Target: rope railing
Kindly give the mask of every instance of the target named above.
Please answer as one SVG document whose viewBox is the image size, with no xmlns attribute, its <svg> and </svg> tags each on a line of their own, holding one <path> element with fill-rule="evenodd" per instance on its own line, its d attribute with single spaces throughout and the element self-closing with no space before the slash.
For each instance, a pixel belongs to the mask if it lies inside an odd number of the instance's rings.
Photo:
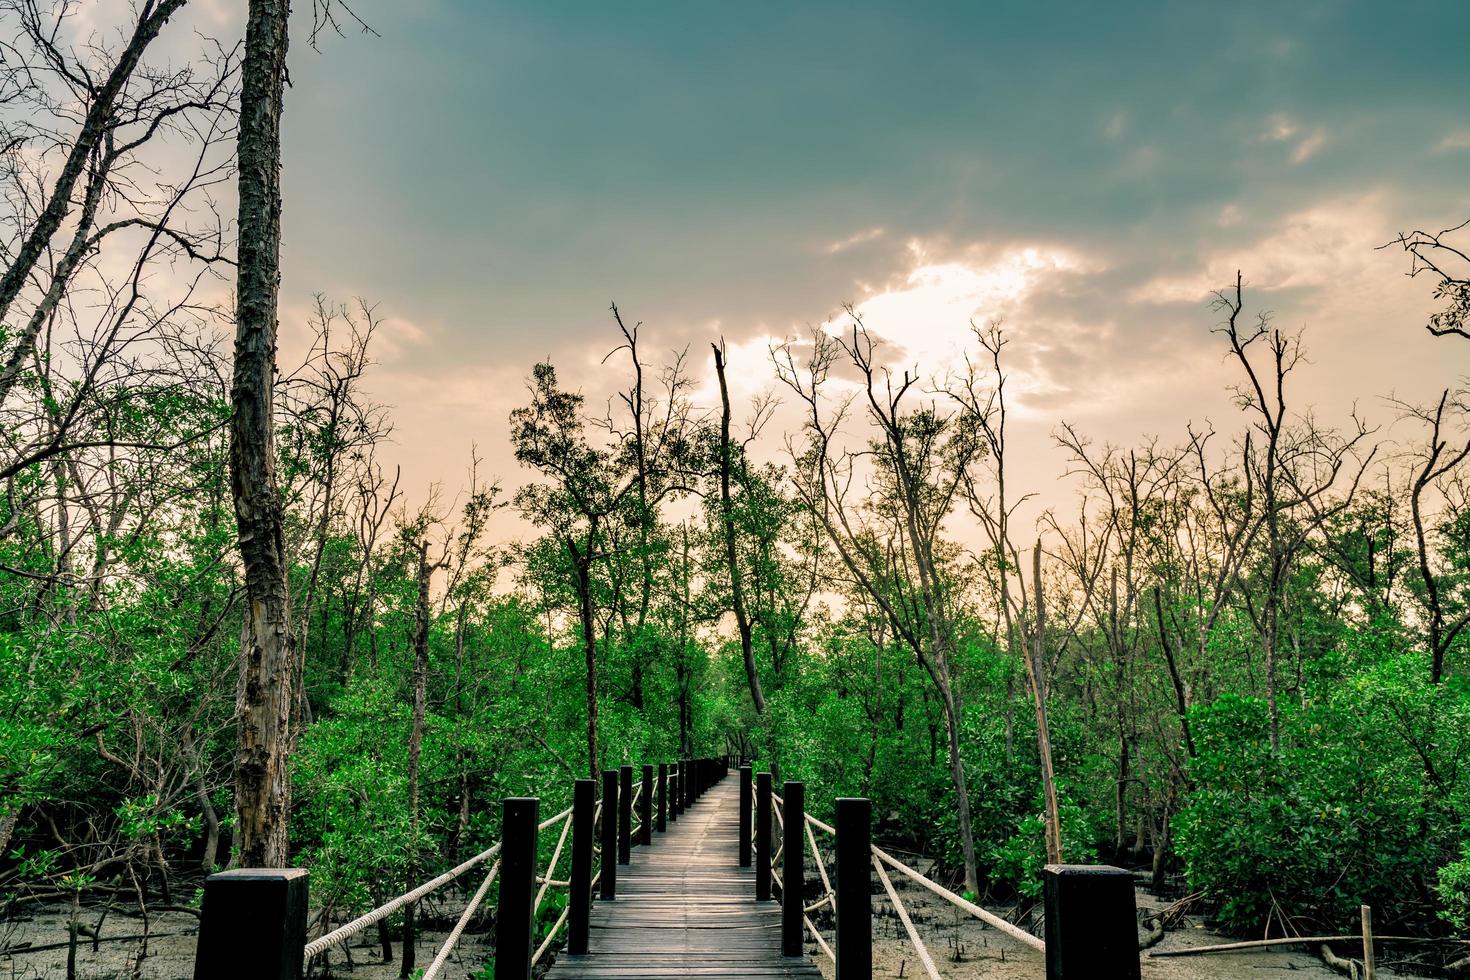
<svg viewBox="0 0 1470 980">
<path fill-rule="evenodd" d="M 905 930 L 909 940 L 931 980 L 941 980 L 938 970 L 922 939 L 917 932 L 906 908 L 894 888 L 892 883 L 878 858 L 873 856 L 871 862 L 879 877 L 887 895 Z"/>
<path fill-rule="evenodd" d="M 434 891 L 458 877 L 466 871 L 500 852 L 502 844 L 498 843 L 431 880 L 406 893 L 395 898 L 308 944 L 304 948 L 304 959 L 309 962 L 314 956 L 362 931 L 406 905 Z"/>
<path fill-rule="evenodd" d="M 888 864 L 911 880 L 971 915 L 1039 952 L 1045 952 L 1045 942 L 1022 928 L 967 900 L 919 873 L 879 848 L 873 846 L 872 850 L 876 859 Z"/>
<path fill-rule="evenodd" d="M 842 980 L 868 980 L 872 975 L 872 880 L 875 875 L 881 890 L 877 894 L 888 901 L 929 980 L 941 980 L 941 972 L 890 872 L 894 871 L 972 917 L 1046 957 L 1047 980 L 1061 980 L 1061 962 L 1088 963 L 1089 974 L 1135 980 L 1139 975 L 1132 876 L 1121 869 L 1095 866 L 1047 865 L 1043 876 L 1046 938 L 1041 938 L 934 881 L 871 842 L 871 802 L 860 798 L 838 798 L 833 825 L 804 812 L 805 788 L 801 782 L 786 782 L 783 794 L 774 793 L 770 773 L 752 773 L 750 766 L 741 766 L 741 865 L 755 864 L 756 899 L 770 900 L 774 883 L 782 906 L 782 954 L 804 955 L 808 935 L 822 953 L 841 966 Z M 804 857 L 809 852 L 822 888 L 820 897 L 808 902 Z M 829 909 L 835 925 L 835 940 L 829 943 L 814 915 Z M 832 838 L 836 872 L 833 876 L 815 830 Z"/>
<path fill-rule="evenodd" d="M 423 980 L 435 980 L 440 974 L 457 944 L 466 926 L 478 909 L 486 894 L 500 867 L 500 862 L 496 862 L 466 906 L 449 935 L 424 974 Z"/>
<path fill-rule="evenodd" d="M 315 958 L 490 861 L 489 867 L 422 975 L 424 980 L 443 980 L 467 929 L 483 911 L 493 886 L 499 883 L 495 915 L 495 975 L 502 980 L 530 980 L 532 967 L 544 961 L 565 935 L 567 955 L 588 954 L 589 918 L 595 891 L 614 898 L 617 864 L 627 863 L 630 844 L 651 844 L 652 836 L 727 772 L 731 758 L 706 758 L 642 767 L 641 782 L 633 785 L 630 765 L 606 772 L 600 800 L 594 780 L 574 780 L 573 805 L 544 820 L 537 819 L 538 798 L 507 798 L 503 803 L 502 840 L 433 878 L 307 943 L 308 873 L 305 869 L 241 869 L 210 876 L 205 885 L 196 958 L 196 976 L 249 976 L 263 980 L 297 979 Z M 536 930 L 537 918 L 552 888 L 567 889 L 567 903 L 545 931 Z M 540 835 L 559 828 L 546 866 L 539 867 Z M 268 935 L 242 934 L 242 923 L 272 923 Z M 571 873 L 563 871 L 566 854 L 571 853 Z M 289 963 L 294 947 L 302 958 Z"/>
</svg>

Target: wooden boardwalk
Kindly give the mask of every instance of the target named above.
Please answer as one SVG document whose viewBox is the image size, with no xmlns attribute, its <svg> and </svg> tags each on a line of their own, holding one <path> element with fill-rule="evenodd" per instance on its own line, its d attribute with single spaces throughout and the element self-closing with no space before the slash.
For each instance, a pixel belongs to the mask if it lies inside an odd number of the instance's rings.
<svg viewBox="0 0 1470 980">
<path fill-rule="evenodd" d="M 634 847 L 630 864 L 617 866 L 616 899 L 593 904 L 588 955 L 561 955 L 548 974 L 549 980 L 585 980 L 589 978 L 801 978 L 820 980 L 821 974 L 808 957 L 782 957 L 779 904 L 755 900 L 753 869 L 738 867 L 738 778 L 728 778 L 713 786 L 661 835 L 655 832 L 651 848 Z"/>
</svg>

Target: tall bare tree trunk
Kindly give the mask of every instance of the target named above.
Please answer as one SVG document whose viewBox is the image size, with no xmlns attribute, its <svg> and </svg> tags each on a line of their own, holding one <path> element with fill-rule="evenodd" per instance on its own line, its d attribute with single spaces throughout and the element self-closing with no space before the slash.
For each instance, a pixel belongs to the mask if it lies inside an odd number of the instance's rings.
<svg viewBox="0 0 1470 980">
<path fill-rule="evenodd" d="M 598 743 L 598 688 L 596 639 L 590 564 L 595 546 L 595 527 L 589 534 L 586 552 L 582 551 L 571 538 L 566 538 L 566 545 L 573 562 L 579 601 L 579 613 L 585 660 L 585 688 L 587 719 L 587 745 L 590 777 L 596 782 L 599 776 L 600 766 Z"/>
<path fill-rule="evenodd" d="M 413 644 L 415 656 L 413 678 L 411 730 L 408 745 L 408 770 L 410 845 L 408 868 L 408 882 L 410 887 L 417 881 L 419 872 L 418 835 L 420 820 L 420 766 L 425 722 L 430 620 L 430 587 L 433 568 L 427 560 L 428 541 L 423 539 L 419 545 L 417 583 L 418 587 Z M 416 945 L 416 903 L 410 903 L 404 907 L 404 923 L 400 977 L 408 978 L 414 970 Z"/>
<path fill-rule="evenodd" d="M 281 867 L 287 865 L 290 780 L 287 762 L 295 659 L 280 499 L 277 486 L 273 429 L 273 394 L 280 267 L 280 135 L 289 9 L 288 0 L 250 0 L 244 57 L 238 154 L 239 230 L 235 358 L 233 371 L 230 473 L 247 591 L 237 703 L 236 799 L 240 863 L 245 866 Z"/>
<path fill-rule="evenodd" d="M 736 534 L 730 485 L 732 463 L 730 435 L 731 411 L 723 352 L 720 346 L 712 345 L 722 404 L 720 436 L 720 511 L 726 562 L 730 578 L 732 607 L 736 618 L 746 676 L 756 715 L 765 715 L 766 707 L 758 671 L 753 652 L 751 621 L 744 602 L 744 593 L 736 546 Z"/>
<path fill-rule="evenodd" d="M 1028 675 L 1033 694 L 1036 715 L 1038 747 L 1045 804 L 1047 863 L 1062 864 L 1060 817 L 1049 731 L 1049 721 L 1043 677 L 1044 659 L 1045 607 L 1041 573 L 1041 549 L 1039 540 L 1034 553 L 1033 576 L 1036 614 L 1034 646 L 1027 654 Z"/>
</svg>

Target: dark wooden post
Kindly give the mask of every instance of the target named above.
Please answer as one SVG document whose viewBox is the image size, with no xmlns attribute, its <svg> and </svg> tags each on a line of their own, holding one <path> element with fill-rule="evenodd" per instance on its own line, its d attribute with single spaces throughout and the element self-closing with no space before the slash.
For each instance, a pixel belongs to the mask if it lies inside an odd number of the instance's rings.
<svg viewBox="0 0 1470 980">
<path fill-rule="evenodd" d="M 676 821 L 682 812 L 682 795 L 679 785 L 679 766 L 677 761 L 670 766 L 669 779 L 669 817 L 670 821 Z"/>
<path fill-rule="evenodd" d="M 1043 874 L 1045 911 L 1046 980 L 1088 980 L 1107 977 L 1111 980 L 1140 980 L 1140 971 L 1133 876 L 1128 872 L 1111 866 L 1046 865 Z"/>
<path fill-rule="evenodd" d="M 785 956 L 802 956 L 804 952 L 805 839 L 804 786 L 802 782 L 786 781 L 783 788 L 784 814 L 782 856 L 782 951 Z"/>
<path fill-rule="evenodd" d="M 533 911 L 537 858 L 539 800 L 535 798 L 506 798 L 503 803 L 501 868 L 499 879 L 499 896 L 496 921 L 495 973 L 502 980 L 530 980 L 532 955 L 534 947 L 534 916 Z"/>
<path fill-rule="evenodd" d="M 567 952 L 572 955 L 582 955 L 587 953 L 590 927 L 592 864 L 594 836 L 595 784 L 592 779 L 577 779 L 574 783 L 571 871 L 569 882 L 569 935 Z"/>
<path fill-rule="evenodd" d="M 870 843 L 871 801 L 863 798 L 838 798 L 835 803 L 836 856 L 837 872 L 835 913 L 837 919 L 835 953 L 837 980 L 872 980 L 871 847 Z"/>
<path fill-rule="evenodd" d="M 623 765 L 619 771 L 620 779 L 618 804 L 618 850 L 617 861 L 620 865 L 629 863 L 631 852 L 632 796 L 633 798 L 632 779 L 633 770 L 631 765 Z"/>
<path fill-rule="evenodd" d="M 247 976 L 264 980 L 300 980 L 304 971 L 303 957 L 307 931 L 308 873 L 305 869 L 246 869 L 231 870 L 208 876 L 204 887 L 194 971 L 194 980 L 210 980 L 226 976 Z"/>
<path fill-rule="evenodd" d="M 772 819 L 771 806 L 772 775 L 768 772 L 756 774 L 755 836 L 754 853 L 756 884 L 756 896 L 758 901 L 768 901 L 771 897 L 771 828 Z"/>
<path fill-rule="evenodd" d="M 661 833 L 666 832 L 668 819 L 668 767 L 666 763 L 659 763 L 658 768 L 657 811 L 657 831 Z"/>
<path fill-rule="evenodd" d="M 644 764 L 642 768 L 641 781 L 641 791 L 639 811 L 640 827 L 638 837 L 638 843 L 642 846 L 649 846 L 652 840 L 653 820 L 654 791 L 653 784 L 654 772 L 652 764 Z"/>
<path fill-rule="evenodd" d="M 742 766 L 739 770 L 739 805 L 740 809 L 739 836 L 739 867 L 750 867 L 752 862 L 751 849 L 753 792 L 752 773 L 750 766 Z"/>
<path fill-rule="evenodd" d="M 616 899 L 616 865 L 618 812 L 618 770 L 604 770 L 602 774 L 603 781 L 602 790 L 600 869 L 600 897 L 605 900 Z"/>
</svg>

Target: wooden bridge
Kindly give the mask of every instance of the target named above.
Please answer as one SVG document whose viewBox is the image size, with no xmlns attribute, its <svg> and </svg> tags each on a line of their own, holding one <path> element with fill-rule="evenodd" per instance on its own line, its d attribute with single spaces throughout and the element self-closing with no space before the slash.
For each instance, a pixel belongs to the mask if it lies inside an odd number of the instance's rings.
<svg viewBox="0 0 1470 980">
<path fill-rule="evenodd" d="M 740 807 L 737 786 L 725 779 L 696 801 L 653 847 L 634 850 L 628 865 L 617 869 L 616 900 L 596 903 L 590 917 L 590 938 L 586 955 L 562 955 L 547 975 L 548 980 L 586 980 L 590 978 L 818 978 L 822 975 L 808 958 L 781 955 L 781 908 L 774 901 L 756 901 L 753 868 L 739 866 Z"/>
<path fill-rule="evenodd" d="M 603 772 L 600 801 L 594 780 L 575 780 L 572 806 L 542 821 L 536 797 L 503 801 L 502 841 L 417 887 L 308 942 L 308 873 L 301 869 L 242 869 L 213 875 L 206 881 L 195 967 L 195 980 L 248 976 L 262 980 L 300 980 L 337 946 L 477 867 L 485 874 L 422 980 L 464 976 L 465 965 L 449 965 L 457 943 L 499 880 L 493 920 L 496 980 L 530 980 L 533 972 L 550 980 L 693 978 L 822 978 L 807 948 L 828 959 L 836 980 L 872 980 L 872 904 L 887 900 L 928 980 L 943 980 L 892 879 L 901 876 L 1044 955 L 1046 980 L 1139 980 L 1140 970 L 1131 875 L 1112 867 L 1048 866 L 1043 877 L 1046 915 L 1044 941 L 924 876 L 870 842 L 871 804 L 864 798 L 837 799 L 832 826 L 805 811 L 803 783 L 787 781 L 777 795 L 769 773 L 756 773 L 733 758 L 709 758 L 643 766 L 636 787 L 633 766 Z M 567 888 L 567 904 L 554 923 L 540 913 L 551 888 Z M 570 854 L 566 879 L 557 878 L 564 854 Z"/>
</svg>

